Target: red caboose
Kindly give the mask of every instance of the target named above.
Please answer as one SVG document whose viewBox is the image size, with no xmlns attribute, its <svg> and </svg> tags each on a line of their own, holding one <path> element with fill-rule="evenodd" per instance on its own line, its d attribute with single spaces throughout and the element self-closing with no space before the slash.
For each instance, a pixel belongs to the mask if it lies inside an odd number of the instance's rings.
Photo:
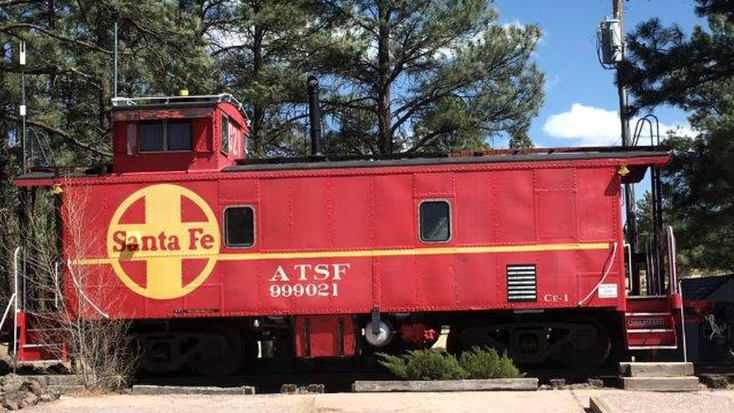
<svg viewBox="0 0 734 413">
<path fill-rule="evenodd" d="M 115 100 L 112 170 L 64 176 L 36 173 L 18 177 L 17 185 L 55 187 L 61 199 L 67 299 L 87 302 L 82 318 L 130 318 L 146 352 L 145 369 L 165 372 L 189 365 L 207 374 L 230 374 L 251 363 L 259 357 L 292 358 L 349 357 L 379 351 L 394 352 L 433 345 L 443 327 L 449 326 L 448 350 L 456 352 L 477 345 L 506 349 L 519 363 L 544 363 L 553 359 L 571 365 L 597 365 L 605 361 L 614 346 L 634 350 L 676 348 L 673 310 L 679 306 L 674 269 L 657 272 L 658 295 L 637 297 L 630 294 L 627 279 L 638 256 L 625 249 L 620 185 L 641 180 L 647 167 L 660 168 L 670 160 L 666 152 L 638 149 L 541 150 L 423 158 L 327 160 L 319 157 L 277 162 L 250 161 L 246 157 L 247 120 L 238 103 L 227 95 L 214 96 Z M 21 325 L 19 357 L 26 360 L 45 356 L 43 346 L 33 346 L 26 325 Z"/>
</svg>

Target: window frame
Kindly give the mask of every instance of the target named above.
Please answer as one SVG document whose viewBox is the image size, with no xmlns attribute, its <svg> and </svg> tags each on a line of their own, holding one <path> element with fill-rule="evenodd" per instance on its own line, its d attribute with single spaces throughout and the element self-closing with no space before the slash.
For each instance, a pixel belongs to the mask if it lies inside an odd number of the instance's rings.
<svg viewBox="0 0 734 413">
<path fill-rule="evenodd" d="M 426 244 L 443 244 L 450 243 L 453 239 L 454 234 L 453 225 L 453 209 L 451 200 L 444 198 L 423 199 L 418 203 L 416 215 L 417 215 L 417 234 L 419 242 Z M 424 203 L 428 203 L 430 202 L 440 202 L 445 203 L 448 207 L 448 227 L 449 235 L 447 239 L 435 241 L 423 239 L 422 234 L 421 217 L 421 208 Z"/>
<path fill-rule="evenodd" d="M 220 117 L 220 150 L 224 155 L 229 155 L 230 151 L 229 144 L 229 138 L 230 118 L 223 110 Z M 224 130 L 226 124 L 227 132 L 225 137 Z M 226 148 L 225 145 L 225 140 L 226 142 Z"/>
<path fill-rule="evenodd" d="M 251 204 L 237 204 L 233 205 L 227 205 L 222 212 L 222 233 L 224 246 L 229 249 L 248 249 L 254 247 L 257 242 L 257 218 L 255 206 Z M 253 239 L 252 244 L 246 245 L 245 244 L 231 245 L 228 242 L 228 238 L 227 211 L 234 208 L 249 208 L 252 212 L 252 227 Z"/>
<path fill-rule="evenodd" d="M 137 121 L 138 148 L 137 152 L 140 154 L 152 154 L 175 153 L 190 153 L 194 151 L 194 139 L 193 120 L 191 119 L 186 118 L 182 119 L 170 119 L 148 120 Z M 182 123 L 188 123 L 190 128 L 191 145 L 191 149 L 186 149 L 168 150 L 168 121 L 170 120 Z M 142 140 L 143 136 L 142 131 L 142 125 L 146 123 L 150 124 L 155 123 L 162 123 L 163 127 L 163 150 L 142 150 Z"/>
</svg>

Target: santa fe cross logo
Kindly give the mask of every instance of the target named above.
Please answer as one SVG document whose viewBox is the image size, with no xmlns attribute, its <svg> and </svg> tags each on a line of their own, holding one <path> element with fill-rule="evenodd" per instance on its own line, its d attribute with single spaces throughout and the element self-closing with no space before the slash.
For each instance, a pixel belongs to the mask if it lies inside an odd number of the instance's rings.
<svg viewBox="0 0 734 413">
<path fill-rule="evenodd" d="M 150 299 L 171 299 L 181 297 L 193 291 L 206 281 L 215 266 L 220 247 L 219 228 L 216 217 L 207 202 L 194 192 L 181 186 L 169 184 L 159 184 L 146 187 L 135 192 L 122 202 L 112 217 L 107 236 L 107 253 L 114 271 L 123 283 L 134 292 Z M 142 199 L 145 206 L 144 223 L 124 223 L 120 221 L 131 206 Z M 184 198 L 190 201 L 203 213 L 204 221 L 184 222 L 182 218 L 182 202 Z M 185 260 L 207 260 L 202 270 L 188 282 L 184 282 Z M 122 264 L 127 261 L 145 261 L 145 274 L 134 273 L 132 278 L 128 272 L 133 268 L 140 272 L 140 265 L 125 269 Z M 145 286 L 134 280 L 145 280 Z"/>
</svg>

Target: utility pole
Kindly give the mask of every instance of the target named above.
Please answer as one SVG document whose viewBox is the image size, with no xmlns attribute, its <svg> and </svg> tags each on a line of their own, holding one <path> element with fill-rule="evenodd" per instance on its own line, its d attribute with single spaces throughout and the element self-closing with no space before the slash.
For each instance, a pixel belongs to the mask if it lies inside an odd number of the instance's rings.
<svg viewBox="0 0 734 413">
<path fill-rule="evenodd" d="M 114 34 L 114 47 L 113 80 L 113 97 L 116 98 L 118 97 L 118 28 L 119 14 L 116 10 L 112 15 L 114 22 L 114 28 L 113 26 Z"/>
<path fill-rule="evenodd" d="M 20 113 L 22 123 L 21 128 L 21 137 L 20 141 L 21 151 L 21 173 L 25 173 L 27 169 L 27 158 L 26 154 L 27 150 L 26 145 L 26 118 L 27 112 L 26 101 L 25 78 L 26 52 L 26 45 L 25 41 L 21 41 L 19 45 L 19 64 L 21 68 L 21 104 L 19 110 L 19 115 Z"/>
<path fill-rule="evenodd" d="M 637 247 L 636 236 L 637 238 L 635 196 L 633 184 L 624 184 L 625 195 L 626 229 L 627 242 L 630 246 L 630 253 L 632 254 L 631 283 L 631 295 L 640 295 L 640 286 L 639 267 L 635 258 Z M 631 144 L 630 127 L 630 121 L 628 99 L 628 93 L 626 89 L 619 80 L 620 76 L 619 64 L 617 67 L 617 71 L 619 103 L 619 108 L 621 127 L 621 138 L 623 147 L 629 147 Z M 621 58 L 624 62 L 625 54 L 624 27 L 623 20 L 623 0 L 612 0 L 613 4 L 613 17 L 619 21 L 620 27 Z"/>
</svg>

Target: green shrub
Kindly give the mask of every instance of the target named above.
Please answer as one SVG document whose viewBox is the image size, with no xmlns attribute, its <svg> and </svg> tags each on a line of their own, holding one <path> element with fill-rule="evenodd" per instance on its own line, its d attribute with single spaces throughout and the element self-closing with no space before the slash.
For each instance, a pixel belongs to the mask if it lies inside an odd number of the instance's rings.
<svg viewBox="0 0 734 413">
<path fill-rule="evenodd" d="M 401 356 L 395 356 L 381 353 L 377 355 L 380 357 L 379 363 L 386 367 L 394 376 L 406 380 L 450 380 L 470 378 L 475 379 L 506 378 L 516 378 L 524 376 L 505 353 L 500 357 L 495 349 L 483 349 L 475 347 L 463 353 L 458 360 L 455 356 L 437 349 L 417 350 L 412 350 Z"/>
<path fill-rule="evenodd" d="M 475 347 L 470 350 L 463 353 L 458 361 L 460 365 L 472 379 L 511 378 L 516 378 L 524 376 L 505 353 L 500 357 L 495 349 L 483 349 Z"/>
<path fill-rule="evenodd" d="M 382 360 L 378 361 L 387 368 L 394 375 L 399 378 L 409 380 L 449 380 L 462 379 L 467 377 L 467 373 L 462 369 L 456 357 L 439 350 L 431 349 L 426 350 L 412 350 L 401 356 L 394 356 L 383 354 L 377 354 Z"/>
</svg>

